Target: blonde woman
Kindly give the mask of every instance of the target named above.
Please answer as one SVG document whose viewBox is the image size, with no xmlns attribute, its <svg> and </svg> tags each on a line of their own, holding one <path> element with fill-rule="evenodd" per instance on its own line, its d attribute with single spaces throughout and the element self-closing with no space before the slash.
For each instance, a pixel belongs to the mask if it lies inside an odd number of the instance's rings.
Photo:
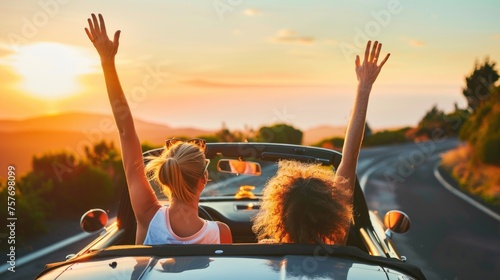
<svg viewBox="0 0 500 280">
<path fill-rule="evenodd" d="M 152 245 L 157 244 L 232 243 L 231 231 L 227 225 L 220 222 L 206 221 L 198 216 L 198 202 L 200 194 L 208 180 L 208 174 L 206 168 L 208 163 L 205 157 L 203 143 L 199 140 L 192 143 L 180 141 L 168 141 L 165 151 L 158 157 L 151 160 L 145 168 L 139 139 L 136 132 L 132 115 L 119 80 L 115 65 L 115 58 L 119 44 L 120 31 L 116 31 L 113 41 L 108 38 L 104 21 L 102 15 L 97 16 L 93 14 L 88 20 L 89 27 L 84 29 L 100 56 L 108 94 L 114 117 L 118 128 L 121 146 L 123 163 L 132 205 L 137 221 L 136 244 Z M 165 207 L 160 204 L 149 183 L 146 173 L 161 184 L 170 202 L 169 206 Z"/>
<path fill-rule="evenodd" d="M 318 165 L 287 161 L 280 162 L 277 173 L 266 185 L 263 191 L 263 198 L 260 209 L 254 220 L 253 229 L 259 241 L 264 242 L 307 243 L 345 244 L 352 216 L 353 191 L 356 178 L 356 167 L 364 131 L 368 102 L 372 86 L 385 63 L 389 59 L 389 54 L 378 64 L 379 57 L 382 45 L 376 41 L 372 48 L 370 40 L 366 47 L 362 64 L 358 55 L 355 59 L 355 66 L 358 82 L 357 92 L 352 113 L 346 133 L 342 152 L 343 157 L 334 175 L 331 170 L 326 170 Z"/>
</svg>

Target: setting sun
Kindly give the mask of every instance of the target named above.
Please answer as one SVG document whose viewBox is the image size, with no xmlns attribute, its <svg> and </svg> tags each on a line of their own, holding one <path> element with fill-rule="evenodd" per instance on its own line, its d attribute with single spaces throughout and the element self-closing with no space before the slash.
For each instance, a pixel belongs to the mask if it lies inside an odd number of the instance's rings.
<svg viewBox="0 0 500 280">
<path fill-rule="evenodd" d="M 73 95 L 81 91 L 82 85 L 77 81 L 80 75 L 93 72 L 94 67 L 97 63 L 94 57 L 87 55 L 85 51 L 75 47 L 58 43 L 44 42 L 33 44 L 20 47 L 18 52 L 11 57 L 11 64 L 15 72 L 21 76 L 20 88 L 24 91 L 34 96 L 45 99 L 58 99 Z"/>
</svg>

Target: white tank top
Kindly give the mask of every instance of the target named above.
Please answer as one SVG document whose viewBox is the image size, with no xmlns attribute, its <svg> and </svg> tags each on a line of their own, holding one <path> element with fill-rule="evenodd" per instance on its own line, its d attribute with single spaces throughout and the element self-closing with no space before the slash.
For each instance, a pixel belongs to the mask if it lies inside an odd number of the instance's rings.
<svg viewBox="0 0 500 280">
<path fill-rule="evenodd" d="M 165 206 L 160 208 L 150 222 L 144 243 L 144 245 L 176 244 L 220 244 L 220 237 L 219 228 L 216 222 L 212 221 L 206 221 L 200 230 L 196 233 L 188 237 L 179 237 L 173 232 L 168 215 L 168 207 Z"/>
</svg>

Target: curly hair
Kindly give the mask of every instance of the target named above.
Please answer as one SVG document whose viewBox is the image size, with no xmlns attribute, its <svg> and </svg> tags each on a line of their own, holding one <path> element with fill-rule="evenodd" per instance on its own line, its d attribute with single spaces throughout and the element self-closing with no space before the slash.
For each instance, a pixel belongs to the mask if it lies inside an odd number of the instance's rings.
<svg viewBox="0 0 500 280">
<path fill-rule="evenodd" d="M 321 242 L 329 244 L 344 244 L 349 228 L 352 215 L 352 192 L 346 179 L 335 175 L 332 169 L 322 167 L 318 164 L 307 164 L 294 161 L 283 161 L 279 162 L 277 174 L 269 180 L 264 188 L 260 210 L 253 220 L 254 222 L 252 229 L 256 234 L 258 240 L 271 239 L 275 242 L 292 243 L 314 243 Z"/>
</svg>

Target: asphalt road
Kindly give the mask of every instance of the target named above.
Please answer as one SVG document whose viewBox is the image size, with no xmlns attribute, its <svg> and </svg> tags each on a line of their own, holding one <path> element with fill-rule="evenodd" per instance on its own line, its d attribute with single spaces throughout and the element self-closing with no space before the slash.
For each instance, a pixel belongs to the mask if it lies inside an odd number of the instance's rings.
<svg viewBox="0 0 500 280">
<path fill-rule="evenodd" d="M 365 183 L 365 195 L 370 209 L 379 211 L 379 215 L 383 216 L 388 210 L 395 209 L 402 210 L 408 214 L 412 222 L 410 231 L 403 235 L 394 235 L 393 239 L 401 254 L 407 257 L 409 262 L 420 267 L 428 279 L 499 279 L 500 271 L 500 222 L 453 194 L 442 186 L 433 174 L 434 169 L 440 159 L 439 154 L 458 145 L 457 140 L 447 140 L 431 141 L 419 144 L 410 144 L 362 150 L 360 158 L 359 175 L 361 183 Z"/>
<path fill-rule="evenodd" d="M 35 239 L 30 242 L 30 246 L 19 248 L 16 252 L 16 263 L 15 272 L 7 271 L 7 268 L 2 267 L 0 274 L 0 279 L 18 280 L 35 279 L 39 272 L 43 270 L 46 264 L 55 262 L 64 261 L 67 255 L 77 253 L 87 244 L 96 238 L 97 234 L 84 234 L 79 227 L 79 221 L 63 221 L 58 224 L 51 227 L 53 229 L 48 234 Z M 43 250 L 48 250 L 53 251 L 47 254 L 43 254 Z M 52 250 L 52 246 L 61 247 L 56 250 Z M 73 242 L 76 236 L 79 241 Z M 57 246 L 65 243 L 69 245 Z M 5 263 L 2 257 L 2 265 Z M 70 242 L 63 242 L 66 240 Z"/>
<path fill-rule="evenodd" d="M 378 211 L 381 216 L 391 209 L 402 210 L 410 216 L 412 227 L 408 233 L 403 235 L 394 235 L 393 239 L 401 254 L 407 257 L 409 262 L 420 267 L 428 279 L 496 279 L 500 272 L 500 223 L 445 189 L 436 179 L 433 172 L 440 153 L 456 146 L 458 142 L 452 139 L 444 141 L 432 141 L 420 144 L 408 144 L 366 149 L 361 152 L 358 171 L 360 180 L 365 189 L 365 194 L 369 208 Z M 0 279 L 33 279 L 43 268 L 44 264 L 63 260 L 66 255 L 76 252 L 96 236 L 94 235 L 16 268 L 16 273 L 0 273 Z M 71 229 L 54 232 L 52 239 L 56 242 L 78 232 L 74 224 Z M 18 257 L 23 257 L 27 252 L 19 252 Z M 44 246 L 44 241 L 37 246 Z"/>
</svg>

